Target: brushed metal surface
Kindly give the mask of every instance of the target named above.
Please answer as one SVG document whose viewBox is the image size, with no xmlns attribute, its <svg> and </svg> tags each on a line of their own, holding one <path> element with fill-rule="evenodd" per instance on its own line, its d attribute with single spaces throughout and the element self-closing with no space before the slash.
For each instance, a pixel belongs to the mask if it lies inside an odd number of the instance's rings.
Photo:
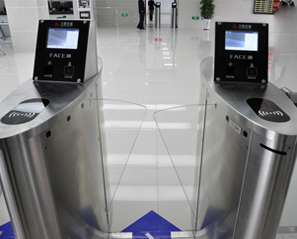
<svg viewBox="0 0 297 239">
<path fill-rule="evenodd" d="M 84 79 L 91 79 L 98 71 L 97 53 L 97 49 L 96 30 L 96 24 L 94 20 L 87 20 L 90 21 L 90 26 L 88 40 L 88 45 L 86 55 L 86 59 L 85 74 Z"/>
<path fill-rule="evenodd" d="M 178 15 L 177 10 L 178 12 L 177 8 L 173 8 L 172 6 L 171 19 L 171 28 L 175 28 L 179 27 L 177 25 L 177 13 Z"/>
<path fill-rule="evenodd" d="M 212 64 L 213 60 L 211 56 L 202 61 L 200 67 L 202 78 L 206 80 L 204 84 L 209 87 L 210 91 L 214 91 L 217 95 L 216 102 L 224 102 L 222 105 L 227 111 L 233 114 L 237 122 L 241 122 L 253 131 L 270 139 L 275 140 L 275 137 L 283 135 L 297 135 L 297 130 L 295 122 L 297 121 L 297 110 L 295 106 L 281 90 L 271 83 L 266 86 L 255 84 L 237 84 L 225 83 L 221 84 L 215 83 L 212 78 Z M 291 119 L 289 122 L 282 124 L 278 124 L 264 120 L 258 117 L 251 108 L 247 107 L 246 99 L 253 98 L 258 98 L 256 97 L 268 99 L 274 102 L 285 112 L 290 115 Z"/>
<path fill-rule="evenodd" d="M 238 214 L 238 220 L 236 228 L 236 232 L 234 238 L 238 239 L 261 238 L 274 238 L 277 232 L 286 196 L 292 173 L 296 158 L 296 137 L 285 137 L 284 135 L 280 150 L 287 153 L 287 155 L 282 155 L 270 151 L 260 146 L 260 144 L 271 145 L 280 143 L 278 142 L 271 142 L 266 138 L 255 133 L 253 133 L 250 147 L 249 148 L 250 153 L 249 155 L 242 195 L 241 203 Z"/>
<path fill-rule="evenodd" d="M 53 195 L 55 202 L 60 228 L 64 237 L 72 235 L 71 238 L 75 237 L 84 238 L 87 230 L 94 229 L 104 232 L 108 232 L 107 213 L 107 208 L 105 198 L 102 155 L 101 142 L 98 113 L 98 96 L 96 89 L 92 89 L 88 94 L 85 99 L 74 107 L 68 110 L 66 108 L 67 116 L 50 125 L 49 129 L 42 134 L 47 162 L 49 176 L 53 190 Z"/>
<path fill-rule="evenodd" d="M 0 105 L 0 118 L 24 100 L 34 98 L 44 98 L 50 101 L 49 105 L 33 120 L 27 123 L 18 125 L 10 125 L 0 124 L 1 174 L 1 181 L 9 210 L 17 237 L 23 239 L 58 238 L 107 238 L 108 225 L 106 208 L 106 192 L 104 186 L 104 172 L 102 159 L 98 100 L 100 93 L 98 81 L 100 81 L 102 62 L 99 73 L 83 85 L 66 84 L 34 83 L 30 80 L 11 93 Z"/>
<path fill-rule="evenodd" d="M 7 186 L 4 191 L 4 192 L 11 217 L 15 228 L 18 233 L 22 233 L 19 238 L 37 238 L 37 236 L 41 236 L 44 238 L 60 238 L 53 202 L 51 195 L 50 185 L 47 179 L 46 163 L 43 153 L 43 149 L 40 135 L 28 138 L 22 135 L 14 136 L 14 139 L 8 139 L 10 147 L 6 145 L 5 141 L 1 141 L 1 148 L 3 152 L 3 159 L 1 163 L 1 171 L 8 171 L 3 176 L 8 176 L 1 180 L 10 182 L 5 185 L 11 184 L 10 193 L 7 193 Z M 10 206 L 15 203 L 17 205 Z M 16 224 L 14 222 L 17 217 Z M 11 144 L 15 141 L 14 145 Z"/>
<path fill-rule="evenodd" d="M 7 206 L 10 213 L 10 218 L 14 221 L 13 225 L 15 234 L 17 238 L 24 239 L 24 230 L 21 221 L 20 214 L 17 208 L 16 198 L 14 196 L 13 189 L 5 162 L 3 153 L 1 147 L 0 150 L 0 179 L 3 190 L 7 193 L 4 194 L 6 201 Z"/>
<path fill-rule="evenodd" d="M 282 89 L 282 90 L 291 100 L 296 106 L 297 103 L 297 92 L 293 92 L 289 89 L 285 87 L 283 88 Z"/>
<path fill-rule="evenodd" d="M 155 26 L 156 28 L 160 28 L 161 26 L 161 5 L 160 7 L 156 7 L 155 10 Z"/>
<path fill-rule="evenodd" d="M 206 238 L 219 239 L 231 238 L 236 239 L 260 239 L 275 238 L 296 158 L 297 118 L 297 108 L 283 92 L 271 83 L 266 86 L 254 84 L 217 84 L 213 82 L 212 70 L 213 58 L 207 58 L 202 61 L 200 67 L 203 83 L 207 89 L 207 102 L 217 104 L 217 112 L 208 112 L 202 169 L 202 173 L 198 211 L 197 230 L 205 231 Z M 272 101 L 290 116 L 291 120 L 284 123 L 275 123 L 261 119 L 245 101 L 250 98 L 264 98 Z"/>
</svg>

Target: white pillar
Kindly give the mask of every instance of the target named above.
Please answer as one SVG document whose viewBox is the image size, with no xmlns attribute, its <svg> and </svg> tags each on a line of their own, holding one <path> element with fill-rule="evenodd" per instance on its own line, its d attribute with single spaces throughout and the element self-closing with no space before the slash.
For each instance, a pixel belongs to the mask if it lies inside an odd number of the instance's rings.
<svg viewBox="0 0 297 239">
<path fill-rule="evenodd" d="M 73 9 L 74 19 L 79 19 L 78 8 L 78 0 L 73 0 Z"/>
<path fill-rule="evenodd" d="M 35 52 L 36 41 L 38 24 L 38 19 L 49 19 L 48 2 L 47 0 L 4 0 L 7 12 L 8 19 L 14 51 L 15 52 Z"/>
</svg>

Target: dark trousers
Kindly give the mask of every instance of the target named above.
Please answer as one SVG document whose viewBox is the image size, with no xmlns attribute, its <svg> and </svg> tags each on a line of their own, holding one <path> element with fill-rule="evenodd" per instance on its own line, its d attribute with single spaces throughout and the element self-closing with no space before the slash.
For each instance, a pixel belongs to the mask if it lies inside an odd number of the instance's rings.
<svg viewBox="0 0 297 239">
<path fill-rule="evenodd" d="M 150 10 L 149 14 L 150 20 L 151 22 L 153 20 L 153 16 L 154 10 L 155 9 Z"/>
<path fill-rule="evenodd" d="M 143 27 L 145 13 L 144 12 L 140 12 L 142 13 L 139 13 L 140 20 L 139 21 L 139 25 L 138 23 L 137 28 L 142 29 L 144 29 L 144 25 Z"/>
</svg>

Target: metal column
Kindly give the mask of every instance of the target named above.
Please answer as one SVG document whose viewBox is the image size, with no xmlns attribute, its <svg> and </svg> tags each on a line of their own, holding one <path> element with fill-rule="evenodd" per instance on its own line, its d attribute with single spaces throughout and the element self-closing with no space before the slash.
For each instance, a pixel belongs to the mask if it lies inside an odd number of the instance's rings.
<svg viewBox="0 0 297 239">
<path fill-rule="evenodd" d="M 160 2 L 156 2 L 155 17 L 155 26 L 156 28 L 160 28 L 161 26 L 161 4 Z"/>
<path fill-rule="evenodd" d="M 177 28 L 177 3 L 173 2 L 172 4 L 172 8 L 171 21 L 171 28 Z"/>
</svg>

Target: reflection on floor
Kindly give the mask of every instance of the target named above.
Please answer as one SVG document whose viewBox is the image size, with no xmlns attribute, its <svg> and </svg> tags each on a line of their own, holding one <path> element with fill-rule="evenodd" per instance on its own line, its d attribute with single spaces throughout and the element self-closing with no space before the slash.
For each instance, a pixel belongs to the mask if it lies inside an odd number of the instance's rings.
<svg viewBox="0 0 297 239">
<path fill-rule="evenodd" d="M 175 227 L 184 231 L 191 231 L 193 227 L 193 221 L 195 217 L 195 202 L 197 193 L 193 184 L 197 170 L 196 134 L 199 127 L 183 117 L 188 111 L 178 107 L 172 116 L 162 118 L 160 114 L 155 117 L 166 136 L 164 142 L 157 128 L 154 118 L 154 113 L 160 110 L 186 105 L 195 105 L 198 109 L 201 102 L 199 94 L 200 86 L 199 64 L 202 59 L 213 55 L 213 30 L 209 31 L 184 29 L 172 29 L 166 25 L 160 29 L 156 29 L 149 24 L 144 32 L 133 28 L 99 28 L 97 33 L 98 55 L 103 59 L 102 90 L 102 98 L 107 99 L 104 104 L 106 115 L 105 133 L 107 145 L 106 154 L 108 165 L 112 214 L 111 231 L 121 231 L 130 226 L 137 220 L 151 212 L 150 216 L 155 217 L 159 215 Z M 287 87 L 293 91 L 297 91 L 297 85 L 295 81 L 297 56 L 296 38 L 297 29 L 291 31 L 290 36 L 275 24 L 272 28 L 273 45 L 270 46 L 273 51 L 273 61 L 271 65 L 271 81 L 280 87 Z M 4 98 L 8 93 L 30 78 L 33 71 L 33 53 L 14 53 L 10 43 L 0 43 L 1 48 L 7 55 L 0 55 L 0 100 Z M 297 225 L 297 210 L 290 205 L 286 205 L 285 214 L 282 220 L 283 229 L 276 239 L 297 238 L 294 229 L 287 227 Z M 2 194 L 0 198 L 0 226 L 10 221 Z M 147 234 L 146 238 L 154 238 L 152 234 Z M 182 238 L 177 231 L 176 238 Z M 133 102 L 141 105 L 130 104 L 126 102 Z M 289 194 L 293 199 L 294 194 Z"/>
</svg>

